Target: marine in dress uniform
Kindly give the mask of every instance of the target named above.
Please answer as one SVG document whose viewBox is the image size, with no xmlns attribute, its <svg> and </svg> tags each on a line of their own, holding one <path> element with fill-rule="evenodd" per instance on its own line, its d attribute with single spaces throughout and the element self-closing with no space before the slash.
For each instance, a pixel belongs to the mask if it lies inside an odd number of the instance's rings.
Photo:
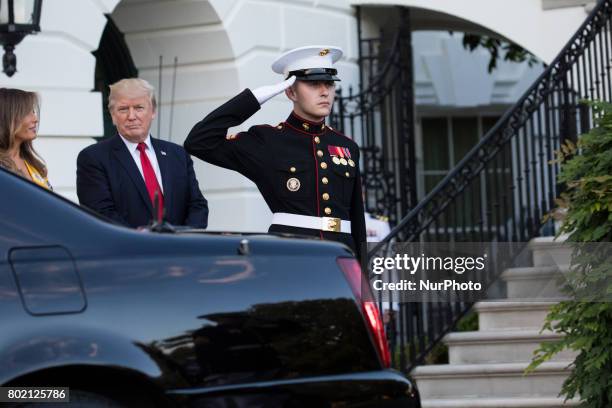
<svg viewBox="0 0 612 408">
<path fill-rule="evenodd" d="M 308 46 L 287 52 L 272 65 L 273 70 L 290 78 L 283 83 L 273 86 L 245 90 L 215 110 L 194 126 L 185 142 L 185 149 L 191 154 L 212 164 L 237 171 L 255 183 L 273 214 L 273 219 L 269 231 L 275 233 L 287 233 L 312 236 L 327 240 L 339 241 L 347 245 L 360 255 L 361 246 L 366 240 L 364 209 L 362 200 L 358 145 L 350 138 L 326 125 L 323 118 L 318 121 L 307 120 L 293 111 L 286 120 L 275 126 L 265 125 L 253 126 L 246 131 L 233 135 L 227 135 L 228 128 L 240 125 L 260 109 L 263 102 L 284 90 L 293 83 L 293 76 L 299 81 L 321 81 L 326 82 L 339 80 L 332 65 L 343 54 L 339 48 L 324 46 Z"/>
</svg>

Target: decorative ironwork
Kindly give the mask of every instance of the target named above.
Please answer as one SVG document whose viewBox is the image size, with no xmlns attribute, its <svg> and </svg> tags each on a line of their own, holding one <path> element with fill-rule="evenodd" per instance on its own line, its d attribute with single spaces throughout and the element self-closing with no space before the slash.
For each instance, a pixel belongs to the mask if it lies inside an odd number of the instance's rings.
<svg viewBox="0 0 612 408">
<path fill-rule="evenodd" d="M 557 193 L 555 182 L 558 168 L 554 167 L 548 173 L 544 167 L 561 140 L 577 138 L 578 130 L 585 133 L 590 127 L 588 108 L 578 102 L 582 99 L 609 99 L 611 93 L 610 60 L 610 11 L 612 7 L 610 0 L 603 0 L 593 11 L 589 18 L 555 60 L 525 94 L 463 159 L 394 229 L 388 238 L 378 246 L 381 247 L 398 233 L 403 232 L 406 240 L 415 241 L 425 234 L 427 238 L 434 238 L 433 234 L 426 235 L 428 227 L 439 220 L 440 216 L 486 169 L 490 169 L 496 159 L 502 159 L 501 153 L 510 148 L 515 155 L 512 162 L 514 179 L 509 189 L 517 193 L 510 195 L 519 202 L 511 203 L 526 210 L 507 214 L 509 219 L 518 218 L 522 231 L 502 228 L 498 231 L 483 228 L 482 233 L 495 232 L 499 241 L 524 241 L 533 237 L 540 218 L 551 210 Z M 481 212 L 478 225 L 491 227 L 495 223 L 487 222 L 491 214 Z M 546 194 L 537 193 L 539 200 L 535 200 L 534 181 L 538 181 Z M 536 143 L 545 143 L 541 150 Z M 477 238 L 486 238 L 482 234 Z"/>
<path fill-rule="evenodd" d="M 554 198 L 560 193 L 557 183 L 558 166 L 549 164 L 555 152 L 565 140 L 576 140 L 578 134 L 588 131 L 591 125 L 589 108 L 579 101 L 583 99 L 609 99 L 612 95 L 611 61 L 612 1 L 605 0 L 600 2 L 559 55 L 524 95 L 446 177 L 397 226 L 385 242 L 371 252 L 382 249 L 392 237 L 402 233 L 407 240 L 442 241 L 472 241 L 525 242 L 536 236 L 554 233 L 555 226 L 552 222 L 542 223 L 543 216 L 555 208 Z M 428 339 L 418 353 L 412 354 L 406 370 L 421 362 L 428 351 L 451 329 L 458 319 L 468 311 L 471 305 L 463 303 L 455 305 L 433 305 L 428 312 L 441 314 L 444 324 L 411 333 L 402 340 L 409 343 L 415 339 Z M 466 227 L 465 214 L 457 214 L 458 204 L 475 189 L 480 189 L 487 199 L 471 208 L 471 224 Z M 407 305 L 405 314 L 420 319 L 428 319 L 423 313 Z M 498 276 L 488 276 L 485 283 L 490 285 Z"/>
<path fill-rule="evenodd" d="M 414 199 L 406 199 L 406 193 L 414 184 L 412 179 L 405 180 L 406 173 L 394 173 L 396 168 L 375 163 L 381 158 L 372 155 L 365 164 L 366 180 L 369 166 L 375 171 L 383 169 L 382 178 L 392 180 L 387 191 L 379 185 L 373 188 L 396 196 L 393 214 L 401 214 L 391 233 L 368 254 L 370 258 L 389 252 L 393 240 L 430 242 L 507 242 L 525 243 L 535 236 L 554 234 L 555 226 L 552 221 L 544 222 L 543 217 L 552 211 L 561 187 L 557 185 L 558 165 L 550 163 L 562 142 L 577 139 L 578 134 L 588 131 L 591 125 L 591 109 L 582 100 L 612 100 L 612 0 L 601 0 L 580 28 L 556 58 L 518 101 L 421 202 L 413 206 L 405 206 L 397 203 L 414 203 Z M 471 307 L 468 302 L 450 303 L 402 303 L 399 308 L 396 337 L 392 341 L 399 356 L 398 368 L 405 372 L 422 363 L 429 352 Z M 396 57 L 402 52 L 395 44 L 386 60 L 388 65 L 384 65 L 356 98 L 362 108 L 349 121 L 360 115 L 362 126 L 376 127 L 378 122 L 387 123 L 383 118 L 372 121 L 372 111 L 382 110 L 381 93 L 386 97 L 395 91 L 379 84 L 390 84 L 380 78 L 392 78 L 405 86 L 399 77 L 388 74 L 402 71 Z M 400 116 L 404 122 L 400 128 L 405 133 L 398 138 L 395 132 L 381 132 L 392 140 L 370 138 L 369 130 L 364 132 L 365 148 L 375 152 L 378 145 L 382 151 L 383 160 L 388 160 L 387 147 L 391 143 L 403 142 L 411 137 L 410 118 Z M 484 276 L 481 281 L 485 286 L 496 280 L 498 276 Z M 412 160 L 414 152 L 402 150 L 408 154 L 403 159 Z M 405 95 L 394 94 L 405 102 L 410 101 Z"/>
<path fill-rule="evenodd" d="M 381 32 L 379 38 L 362 39 L 360 9 L 358 8 L 359 39 L 360 93 L 354 94 L 351 87 L 345 95 L 339 88 L 331 119 L 331 125 L 361 140 L 362 152 L 362 164 L 366 211 L 387 216 L 393 226 L 416 204 L 416 182 L 414 141 L 413 92 L 411 49 L 411 32 L 409 26 L 409 10 L 401 7 L 401 23 L 393 39 Z"/>
</svg>

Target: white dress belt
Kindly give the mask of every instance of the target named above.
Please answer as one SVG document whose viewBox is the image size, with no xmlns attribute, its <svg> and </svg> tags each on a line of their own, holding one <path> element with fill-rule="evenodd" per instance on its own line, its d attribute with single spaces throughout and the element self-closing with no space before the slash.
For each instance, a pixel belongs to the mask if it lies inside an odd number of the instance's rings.
<svg viewBox="0 0 612 408">
<path fill-rule="evenodd" d="M 302 215 L 287 213 L 273 213 L 272 224 L 284 225 L 289 226 L 303 228 L 314 229 L 331 232 L 351 233 L 351 222 L 346 220 L 341 220 L 340 218 L 326 217 L 319 217 Z"/>
</svg>

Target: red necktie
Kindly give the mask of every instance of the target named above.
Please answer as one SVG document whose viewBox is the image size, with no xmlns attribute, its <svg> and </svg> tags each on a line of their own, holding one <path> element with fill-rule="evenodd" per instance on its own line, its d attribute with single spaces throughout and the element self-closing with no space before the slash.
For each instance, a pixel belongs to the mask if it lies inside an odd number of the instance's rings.
<svg viewBox="0 0 612 408">
<path fill-rule="evenodd" d="M 163 194 L 150 161 L 145 151 L 147 147 L 145 143 L 142 142 L 138 144 L 137 148 L 140 152 L 140 159 L 145 182 L 148 193 L 152 203 L 154 203 L 155 193 L 157 190 L 159 203 L 158 208 L 158 218 L 162 219 L 161 218 L 163 214 L 163 206 L 164 202 L 163 198 Z"/>
</svg>

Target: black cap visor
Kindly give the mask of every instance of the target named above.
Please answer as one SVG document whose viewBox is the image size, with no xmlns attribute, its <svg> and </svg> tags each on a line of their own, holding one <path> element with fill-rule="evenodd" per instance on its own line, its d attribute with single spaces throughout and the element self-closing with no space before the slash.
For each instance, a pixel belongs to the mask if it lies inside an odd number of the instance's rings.
<svg viewBox="0 0 612 408">
<path fill-rule="evenodd" d="M 289 72 L 288 77 L 295 76 L 297 80 L 308 81 L 341 81 L 337 76 L 337 70 L 333 68 L 310 68 L 308 69 L 295 70 Z"/>
</svg>

